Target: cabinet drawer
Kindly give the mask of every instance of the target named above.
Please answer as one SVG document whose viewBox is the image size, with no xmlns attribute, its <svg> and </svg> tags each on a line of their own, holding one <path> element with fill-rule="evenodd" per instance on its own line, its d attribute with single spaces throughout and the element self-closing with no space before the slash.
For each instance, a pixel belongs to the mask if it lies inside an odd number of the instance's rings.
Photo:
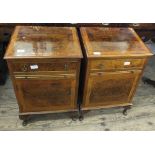
<svg viewBox="0 0 155 155">
<path fill-rule="evenodd" d="M 93 60 L 90 65 L 91 70 L 115 70 L 119 69 L 117 70 L 133 69 L 142 69 L 145 61 L 145 59 L 117 59 L 115 60 Z"/>
<path fill-rule="evenodd" d="M 78 63 L 76 62 L 60 62 L 56 63 L 58 62 L 44 63 L 40 63 L 40 62 L 38 63 L 34 62 L 36 63 L 31 62 L 33 63 L 25 62 L 27 63 L 13 63 L 12 65 L 14 73 L 15 72 L 31 72 L 46 71 L 67 71 L 76 70 Z"/>
</svg>

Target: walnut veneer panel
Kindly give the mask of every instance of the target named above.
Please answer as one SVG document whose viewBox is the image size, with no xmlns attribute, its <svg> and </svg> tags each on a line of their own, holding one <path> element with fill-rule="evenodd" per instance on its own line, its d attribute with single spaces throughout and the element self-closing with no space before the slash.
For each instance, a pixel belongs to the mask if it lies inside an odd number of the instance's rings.
<svg viewBox="0 0 155 155">
<path fill-rule="evenodd" d="M 13 83 L 16 96 L 19 106 L 20 119 L 25 119 L 28 115 L 33 114 L 38 114 L 55 112 L 68 111 L 77 111 L 77 101 L 79 82 L 79 76 L 82 53 L 77 34 L 76 29 L 72 27 L 49 27 L 21 26 L 17 26 L 15 30 L 5 56 L 8 64 L 10 73 Z"/>
<path fill-rule="evenodd" d="M 82 68 L 86 71 L 81 74 L 81 79 L 84 79 L 83 86 L 82 84 L 81 91 L 83 92 L 82 101 L 82 108 L 85 109 L 102 108 L 122 106 L 128 106 L 132 105 L 132 99 L 135 93 L 139 80 L 140 79 L 147 61 L 148 57 L 152 55 L 152 54 L 144 44 L 132 28 L 116 28 L 86 27 L 82 27 L 80 30 L 81 43 L 83 48 L 84 58 L 85 59 Z"/>
<path fill-rule="evenodd" d="M 79 30 L 81 30 L 81 33 L 86 51 L 87 58 L 88 57 L 94 57 L 98 58 L 105 57 L 129 57 L 134 56 L 132 57 L 148 56 L 152 55 L 148 49 L 141 40 L 132 28 L 112 28 L 92 27 L 83 27 Z"/>
<path fill-rule="evenodd" d="M 14 34 L 13 32 L 12 40 L 8 48 L 5 58 L 9 59 L 14 58 L 65 58 L 69 58 L 67 57 L 76 58 L 80 58 L 83 56 L 82 55 L 77 34 L 76 29 L 72 27 L 47 27 L 23 26 L 17 26 L 15 29 Z"/>
</svg>

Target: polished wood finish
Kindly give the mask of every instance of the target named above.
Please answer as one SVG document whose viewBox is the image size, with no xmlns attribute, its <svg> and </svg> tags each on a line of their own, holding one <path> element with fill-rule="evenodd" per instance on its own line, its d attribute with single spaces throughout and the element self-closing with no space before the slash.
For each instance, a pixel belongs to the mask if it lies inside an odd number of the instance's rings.
<svg viewBox="0 0 155 155">
<path fill-rule="evenodd" d="M 134 31 L 133 29 L 129 28 L 98 28 L 100 27 L 84 28 L 84 27 L 80 29 L 82 34 L 84 44 L 87 52 L 86 53 L 87 57 L 90 58 L 104 58 L 109 57 L 107 58 L 118 57 L 127 57 L 146 56 L 150 56 L 152 55 L 148 49 L 141 40 L 138 36 Z"/>
<path fill-rule="evenodd" d="M 82 103 L 82 109 L 90 109 L 105 108 L 121 106 L 130 106 L 137 86 L 142 73 L 148 58 L 153 54 L 149 50 L 144 44 L 132 28 L 112 28 L 90 27 L 84 27 L 80 28 L 83 53 L 85 57 L 85 63 L 83 63 L 83 67 L 85 71 L 81 77 L 85 79 L 81 90 L 83 90 Z"/>
<path fill-rule="evenodd" d="M 13 57 L 14 58 L 40 58 L 44 57 L 49 58 L 81 58 L 82 56 L 80 49 L 78 38 L 76 34 L 76 29 L 71 27 L 65 27 L 59 28 L 61 27 L 56 27 L 26 26 L 17 26 L 14 33 L 12 37 L 14 40 L 14 42 L 12 41 L 9 46 L 6 54 L 6 58 L 8 59 Z"/>
<path fill-rule="evenodd" d="M 25 117 L 19 117 L 23 119 L 32 114 L 39 114 L 55 112 L 66 111 L 75 111 L 77 108 L 77 101 L 79 77 L 80 66 L 82 54 L 77 34 L 76 29 L 72 27 L 49 27 L 21 26 L 17 26 L 15 30 L 5 56 L 5 58 L 7 61 L 12 79 L 17 100 L 19 105 L 19 109 L 20 115 L 25 115 Z"/>
<path fill-rule="evenodd" d="M 85 106 L 91 107 L 94 106 L 115 105 L 117 106 L 117 104 L 120 105 L 120 104 L 129 103 L 134 87 L 135 83 L 136 83 L 140 73 L 140 71 L 131 72 L 129 71 L 120 71 L 122 72 L 117 72 L 99 73 L 90 73 L 88 83 L 88 85 L 90 92 L 87 94 L 85 102 Z"/>
<path fill-rule="evenodd" d="M 14 72 L 26 72 L 35 73 L 36 71 L 37 70 L 33 70 L 29 67 L 35 64 L 39 65 L 38 66 L 37 72 L 40 71 L 40 72 L 43 71 L 70 71 L 74 70 L 75 71 L 78 66 L 77 62 L 75 61 L 65 61 L 61 59 L 62 61 L 59 62 L 59 63 L 55 60 L 53 59 L 52 63 L 50 60 L 43 63 L 43 62 L 38 60 L 37 62 L 33 60 L 34 61 L 28 61 L 30 62 L 24 61 L 26 62 L 17 61 L 13 63 L 12 62 L 12 66 L 14 70 Z"/>
<path fill-rule="evenodd" d="M 144 57 L 143 59 L 136 59 L 126 58 L 126 59 L 106 60 L 100 60 L 92 61 L 90 65 L 90 70 L 102 70 L 100 71 L 104 70 L 102 71 L 118 70 L 134 69 L 142 69 L 145 62 L 145 61 Z M 130 65 L 123 65 L 128 62 L 129 62 L 130 62 Z"/>
</svg>

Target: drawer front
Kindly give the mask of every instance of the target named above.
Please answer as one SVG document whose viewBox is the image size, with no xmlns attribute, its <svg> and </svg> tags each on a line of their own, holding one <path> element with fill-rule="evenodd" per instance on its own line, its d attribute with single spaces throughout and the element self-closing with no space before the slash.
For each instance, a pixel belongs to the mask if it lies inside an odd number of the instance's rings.
<svg viewBox="0 0 155 155">
<path fill-rule="evenodd" d="M 106 71 L 107 70 L 118 70 L 133 69 L 142 69 L 145 61 L 145 59 L 120 59 L 118 60 L 93 60 L 90 65 L 90 69 L 93 70 L 102 70 Z"/>
<path fill-rule="evenodd" d="M 49 63 L 50 62 L 46 63 L 31 63 L 27 62 L 25 63 L 13 63 L 12 68 L 13 66 L 13 71 L 16 72 L 32 72 L 47 71 L 69 71 L 76 70 L 76 69 L 78 65 L 78 63 L 76 62 L 61 62 L 55 63 L 57 62 L 51 63 L 53 62 Z"/>
</svg>

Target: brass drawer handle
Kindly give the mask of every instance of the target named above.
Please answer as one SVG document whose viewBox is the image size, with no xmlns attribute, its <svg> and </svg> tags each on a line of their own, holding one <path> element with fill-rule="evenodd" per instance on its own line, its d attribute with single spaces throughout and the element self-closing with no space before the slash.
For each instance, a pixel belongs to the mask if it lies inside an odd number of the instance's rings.
<svg viewBox="0 0 155 155">
<path fill-rule="evenodd" d="M 28 71 L 28 65 L 25 64 L 22 68 L 21 70 L 24 72 Z"/>
</svg>

